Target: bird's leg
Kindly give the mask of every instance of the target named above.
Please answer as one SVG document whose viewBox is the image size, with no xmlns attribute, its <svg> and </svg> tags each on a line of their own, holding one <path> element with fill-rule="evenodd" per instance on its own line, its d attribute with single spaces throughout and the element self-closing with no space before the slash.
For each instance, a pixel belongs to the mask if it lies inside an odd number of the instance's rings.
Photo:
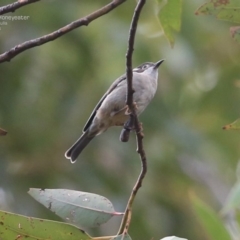
<svg viewBox="0 0 240 240">
<path fill-rule="evenodd" d="M 127 108 L 125 112 L 125 115 L 130 115 L 131 113 L 131 111 L 127 105 Z M 137 104 L 136 102 L 133 102 L 133 106 L 136 111 L 138 109 Z"/>
<path fill-rule="evenodd" d="M 134 129 L 134 122 L 133 117 L 129 116 L 131 117 L 127 120 L 129 121 L 126 121 L 121 132 L 120 137 L 120 141 L 123 142 L 128 142 L 131 130 Z"/>
<path fill-rule="evenodd" d="M 126 121 L 121 132 L 120 137 L 120 141 L 123 142 L 128 142 L 130 134 L 131 131 L 134 130 L 134 118 L 131 114 L 131 112 L 128 107 L 125 112 L 126 115 L 129 115 L 129 118 L 127 122 Z M 135 109 L 137 109 L 137 105 L 135 101 L 133 104 Z"/>
</svg>

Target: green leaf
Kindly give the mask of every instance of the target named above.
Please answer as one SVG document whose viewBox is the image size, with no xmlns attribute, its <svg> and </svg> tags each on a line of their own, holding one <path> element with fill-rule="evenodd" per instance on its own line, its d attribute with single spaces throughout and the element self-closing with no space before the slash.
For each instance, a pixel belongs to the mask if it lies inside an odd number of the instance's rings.
<svg viewBox="0 0 240 240">
<path fill-rule="evenodd" d="M 123 237 L 122 233 L 121 235 L 115 236 L 110 236 L 98 237 L 92 239 L 94 240 L 131 240 L 131 238 L 128 234 Z"/>
<path fill-rule="evenodd" d="M 3 240 L 25 240 L 23 239 L 30 240 L 67 240 L 65 239 L 74 240 L 88 240 L 93 239 L 83 231 L 70 224 L 53 221 L 42 219 L 34 218 L 7 212 L 0 211 L 0 239 Z"/>
<path fill-rule="evenodd" d="M 188 239 L 182 238 L 181 238 L 174 236 L 168 236 L 170 237 L 166 237 L 160 240 L 186 240 Z"/>
<path fill-rule="evenodd" d="M 224 130 L 239 130 L 240 128 L 240 118 L 238 119 L 232 123 L 230 124 L 228 124 L 224 126 L 223 127 Z"/>
<path fill-rule="evenodd" d="M 78 226 L 82 228 L 89 227 L 96 227 L 108 221 L 112 216 L 117 215 L 122 215 L 122 213 L 116 212 L 113 207 L 112 203 L 107 199 L 105 197 L 90 193 L 83 192 L 63 189 L 46 189 L 44 190 L 31 188 L 28 193 L 34 198 L 46 207 L 68 222 Z"/>
<path fill-rule="evenodd" d="M 236 26 L 234 27 L 230 27 L 230 31 L 231 35 L 236 41 L 240 43 L 240 26 Z"/>
<path fill-rule="evenodd" d="M 182 4 L 182 0 L 168 0 L 166 4 L 160 9 L 159 15 L 159 19 L 166 37 L 169 41 L 172 47 L 174 45 L 174 41 L 175 41 L 173 33 L 175 29 L 175 31 L 180 31 L 181 25 Z M 159 4 L 163 2 L 161 1 L 159 1 Z"/>
<path fill-rule="evenodd" d="M 210 2 L 211 3 L 206 3 L 201 6 L 196 10 L 195 14 L 198 15 L 204 14 L 205 15 L 216 15 L 219 11 L 220 10 L 216 7 L 215 7 L 214 3 Z"/>
<path fill-rule="evenodd" d="M 209 15 L 213 15 L 218 19 L 232 22 L 236 23 L 240 23 L 240 6 L 238 1 L 238 3 L 234 1 L 229 1 L 227 2 L 219 0 L 216 0 L 206 3 L 199 7 L 195 13 L 197 15 L 202 14 Z"/>
<path fill-rule="evenodd" d="M 123 235 L 118 235 L 118 236 L 116 236 L 114 238 L 111 238 L 111 240 L 131 240 L 131 237 L 128 234 L 123 237 Z M 123 237 L 123 238 L 122 237 Z"/>
<path fill-rule="evenodd" d="M 221 20 L 224 20 L 236 23 L 240 23 L 240 8 L 223 8 L 219 10 L 219 12 L 216 17 Z"/>
<path fill-rule="evenodd" d="M 213 209 L 212 209 L 197 197 L 195 195 L 191 195 L 191 200 L 194 212 L 195 212 L 198 218 L 198 219 L 205 230 L 210 239 L 225 240 L 231 240 L 231 238 L 219 216 L 215 213 Z"/>
</svg>

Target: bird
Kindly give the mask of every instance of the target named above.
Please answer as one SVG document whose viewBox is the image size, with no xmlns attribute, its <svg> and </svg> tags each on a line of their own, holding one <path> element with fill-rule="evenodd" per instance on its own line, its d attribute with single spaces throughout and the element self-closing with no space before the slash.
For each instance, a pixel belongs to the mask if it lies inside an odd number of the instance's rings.
<svg viewBox="0 0 240 240">
<path fill-rule="evenodd" d="M 97 104 L 91 114 L 83 129 L 83 132 L 79 139 L 66 151 L 65 156 L 68 159 L 73 163 L 74 163 L 82 151 L 95 136 L 99 135 L 104 132 L 110 127 L 115 126 L 124 126 L 129 118 L 128 108 L 126 104 L 127 85 L 127 81 L 126 74 L 124 74 L 116 79 L 109 88 Z M 133 101 L 136 107 L 136 113 L 138 116 L 143 112 L 150 102 L 154 96 L 156 92 L 158 83 L 158 69 L 160 65 L 164 62 L 164 58 L 155 63 L 151 62 L 147 62 L 140 65 L 132 70 L 132 85 L 134 90 L 133 97 Z"/>
</svg>

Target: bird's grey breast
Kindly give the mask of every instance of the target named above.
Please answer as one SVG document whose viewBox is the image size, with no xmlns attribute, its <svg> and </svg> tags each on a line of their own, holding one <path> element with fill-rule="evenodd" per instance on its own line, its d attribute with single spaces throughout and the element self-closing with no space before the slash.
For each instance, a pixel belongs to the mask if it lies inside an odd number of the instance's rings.
<svg viewBox="0 0 240 240">
<path fill-rule="evenodd" d="M 137 111 L 139 115 L 147 106 L 154 96 L 156 92 L 157 88 L 157 77 L 155 74 L 153 77 L 149 74 L 133 72 L 133 87 L 135 91 L 134 94 L 134 101 L 136 102 L 138 110 L 137 108 Z"/>
</svg>

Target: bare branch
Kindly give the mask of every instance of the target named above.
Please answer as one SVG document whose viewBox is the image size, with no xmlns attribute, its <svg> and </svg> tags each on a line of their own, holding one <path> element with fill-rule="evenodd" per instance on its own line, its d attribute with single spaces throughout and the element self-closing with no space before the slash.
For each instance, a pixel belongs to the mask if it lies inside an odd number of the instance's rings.
<svg viewBox="0 0 240 240">
<path fill-rule="evenodd" d="M 137 5 L 135 9 L 131 24 L 129 33 L 128 46 L 126 57 L 126 71 L 128 87 L 127 90 L 127 98 L 126 102 L 128 106 L 130 113 L 130 118 L 128 123 L 130 127 L 134 124 L 136 134 L 137 142 L 137 152 L 139 153 L 142 165 L 141 171 L 139 175 L 138 179 L 133 189 L 126 208 L 125 212 L 118 234 L 126 235 L 128 231 L 130 225 L 132 213 L 132 205 L 134 201 L 136 195 L 138 191 L 142 184 L 142 182 L 146 174 L 147 170 L 147 161 L 145 153 L 143 146 L 143 138 L 142 127 L 138 119 L 135 108 L 135 104 L 133 102 L 133 96 L 134 90 L 132 84 L 132 75 L 133 77 L 132 68 L 132 56 L 134 49 L 134 43 L 137 26 L 140 14 L 143 7 L 146 1 L 147 0 L 139 0 Z M 125 130 L 128 131 L 128 129 Z"/>
<path fill-rule="evenodd" d="M 21 0 L 21 1 L 19 0 L 19 1 L 12 3 L 2 7 L 0 7 L 0 15 L 2 15 L 9 12 L 13 12 L 18 9 L 24 6 L 35 2 L 39 1 L 41 0 Z"/>
<path fill-rule="evenodd" d="M 0 55 L 0 63 L 4 62 L 9 61 L 17 55 L 26 50 L 35 47 L 42 45 L 50 41 L 52 41 L 73 30 L 84 25 L 86 26 L 94 20 L 106 14 L 114 9 L 121 4 L 127 0 L 113 0 L 113 1 L 106 5 L 100 9 L 88 15 L 69 24 L 51 33 L 38 38 L 27 41 L 17 45 L 4 53 Z"/>
<path fill-rule="evenodd" d="M 7 131 L 1 128 L 0 129 L 0 136 L 5 136 L 7 133 Z"/>
<path fill-rule="evenodd" d="M 7 131 L 1 128 L 0 129 L 0 136 L 5 136 L 7 133 Z"/>
</svg>

